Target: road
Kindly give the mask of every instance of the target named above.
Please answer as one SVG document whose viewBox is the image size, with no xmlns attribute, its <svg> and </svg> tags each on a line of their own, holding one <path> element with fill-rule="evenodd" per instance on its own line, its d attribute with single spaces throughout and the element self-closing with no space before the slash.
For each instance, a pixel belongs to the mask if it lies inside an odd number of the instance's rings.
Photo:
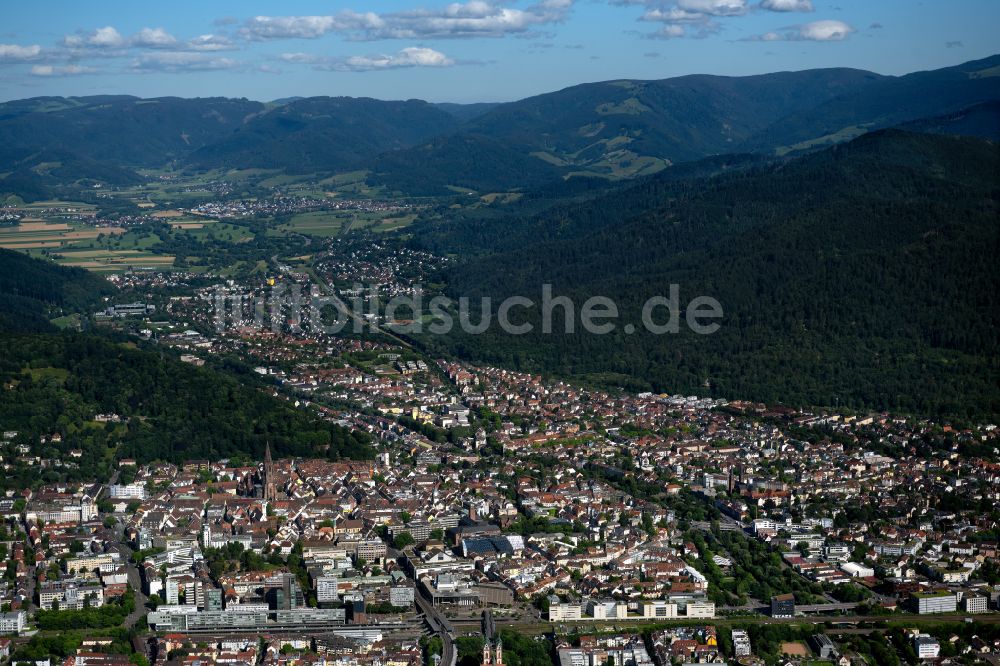
<svg viewBox="0 0 1000 666">
<path fill-rule="evenodd" d="M 132 550 L 123 540 L 123 528 L 120 522 L 115 528 L 118 535 L 118 549 L 125 563 L 129 584 L 134 592 L 135 609 L 123 622 L 124 628 L 131 629 L 148 612 L 146 606 L 148 598 L 143 591 L 140 573 L 136 565 L 132 560 Z"/>
</svg>

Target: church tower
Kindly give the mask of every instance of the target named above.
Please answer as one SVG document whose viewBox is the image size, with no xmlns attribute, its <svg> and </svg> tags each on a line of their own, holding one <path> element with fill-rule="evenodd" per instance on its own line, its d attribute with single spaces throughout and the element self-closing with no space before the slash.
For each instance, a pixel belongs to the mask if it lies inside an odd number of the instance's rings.
<svg viewBox="0 0 1000 666">
<path fill-rule="evenodd" d="M 502 640 L 498 638 L 496 643 L 495 652 L 494 666 L 503 666 L 502 644 Z"/>
<path fill-rule="evenodd" d="M 492 658 L 490 644 L 488 640 L 486 640 L 483 645 L 482 658 L 482 666 L 492 666 Z"/>
<path fill-rule="evenodd" d="M 269 502 L 274 502 L 277 498 L 275 472 L 270 450 L 269 443 L 266 443 L 263 473 L 263 495 L 265 500 Z"/>
</svg>

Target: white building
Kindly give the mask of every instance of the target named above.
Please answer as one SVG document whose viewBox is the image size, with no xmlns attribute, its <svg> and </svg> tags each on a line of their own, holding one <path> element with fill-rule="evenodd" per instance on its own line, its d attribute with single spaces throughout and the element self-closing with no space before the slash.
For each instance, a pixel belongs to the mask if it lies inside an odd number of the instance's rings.
<svg viewBox="0 0 1000 666">
<path fill-rule="evenodd" d="M 112 570 L 118 566 L 119 553 L 114 552 L 94 555 L 75 557 L 66 560 L 66 571 L 71 574 L 75 574 L 79 572 L 87 572 Z"/>
<path fill-rule="evenodd" d="M 18 634 L 24 630 L 27 626 L 27 612 L 22 610 L 12 612 L 0 613 L 0 634 Z"/>
<path fill-rule="evenodd" d="M 685 616 L 689 618 L 715 618 L 715 603 L 708 601 L 692 601 L 687 603 L 685 612 Z"/>
<path fill-rule="evenodd" d="M 747 630 L 735 629 L 732 632 L 732 640 L 734 652 L 734 656 L 738 657 L 745 656 L 750 656 L 752 653 L 752 647 Z"/>
<path fill-rule="evenodd" d="M 586 614 L 596 620 L 621 619 L 627 618 L 628 610 L 627 604 L 615 601 L 606 601 L 590 600 L 586 602 Z"/>
<path fill-rule="evenodd" d="M 553 622 L 579 620 L 582 618 L 582 606 L 578 603 L 554 603 L 550 602 L 548 614 L 549 620 Z"/>
<path fill-rule="evenodd" d="M 986 596 L 970 594 L 964 597 L 963 604 L 965 612 L 970 613 L 985 613 L 988 609 L 988 599 Z"/>
<path fill-rule="evenodd" d="M 913 639 L 914 649 L 919 659 L 929 659 L 939 657 L 940 649 L 940 644 L 936 639 L 927 634 L 919 634 Z"/>
<path fill-rule="evenodd" d="M 874 568 L 859 563 L 851 562 L 845 562 L 840 565 L 841 570 L 848 575 L 854 578 L 863 578 L 872 577 L 876 574 Z"/>
<path fill-rule="evenodd" d="M 321 576 L 316 579 L 315 587 L 316 587 L 317 602 L 322 603 L 331 603 L 339 600 L 338 587 L 340 579 L 338 576 Z"/>
<path fill-rule="evenodd" d="M 45 581 L 39 587 L 39 604 L 42 609 L 51 610 L 57 603 L 60 610 L 82 610 L 86 605 L 95 608 L 102 606 L 104 602 L 104 594 L 103 587 L 98 583 L 71 581 Z"/>
<path fill-rule="evenodd" d="M 652 601 L 642 603 L 643 618 L 650 619 L 657 619 L 661 618 L 666 619 L 678 617 L 678 606 L 676 603 L 663 601 Z"/>
<path fill-rule="evenodd" d="M 936 594 L 922 594 L 916 595 L 917 605 L 917 610 L 919 614 L 926 614 L 952 612 L 957 611 L 957 597 L 953 594 L 945 592 Z"/>
<path fill-rule="evenodd" d="M 134 499 L 145 500 L 147 495 L 146 489 L 144 485 L 140 483 L 133 483 L 129 484 L 113 484 L 108 487 L 110 499 Z"/>
</svg>

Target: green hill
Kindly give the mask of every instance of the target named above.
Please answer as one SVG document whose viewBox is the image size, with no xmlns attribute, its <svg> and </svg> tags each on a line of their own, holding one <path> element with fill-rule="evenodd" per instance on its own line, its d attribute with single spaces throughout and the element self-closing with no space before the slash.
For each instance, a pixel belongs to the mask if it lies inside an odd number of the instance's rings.
<svg viewBox="0 0 1000 666">
<path fill-rule="evenodd" d="M 818 100 L 813 107 L 789 113 L 777 120 L 769 127 L 745 142 L 741 149 L 759 151 L 809 149 L 852 138 L 863 132 L 886 128 L 912 121 L 955 113 L 983 102 L 1000 100 L 1000 54 L 989 58 L 965 63 L 959 66 L 880 79 L 874 86 L 848 91 L 829 100 Z"/>
<path fill-rule="evenodd" d="M 1000 101 L 991 101 L 978 104 L 959 111 L 931 118 L 920 119 L 899 125 L 898 129 L 912 132 L 942 134 L 987 138 L 996 141 L 1000 140 Z"/>
<path fill-rule="evenodd" d="M 249 119 L 229 135 L 211 145 L 200 148 L 187 158 L 189 163 L 200 168 L 223 167 L 240 167 L 279 168 L 298 173 L 360 168 L 382 152 L 406 148 L 453 129 L 459 123 L 454 116 L 423 101 L 388 102 L 366 98 L 348 98 L 312 97 L 287 103 Z"/>
<path fill-rule="evenodd" d="M 450 186 L 481 191 L 516 189 L 559 177 L 584 175 L 620 179 L 648 176 L 673 165 L 724 154 L 751 153 L 780 156 L 811 151 L 854 138 L 866 132 L 931 119 L 943 119 L 959 132 L 993 137 L 992 107 L 976 106 L 1000 101 L 1000 55 L 954 67 L 894 77 L 853 69 L 822 69 L 739 77 L 695 75 L 659 80 L 621 80 L 584 84 L 506 104 L 430 104 L 419 100 L 395 101 L 340 97 L 289 98 L 266 104 L 244 99 L 137 98 L 128 96 L 43 97 L 0 103 L 0 191 L 35 199 L 59 192 L 59 186 L 78 186 L 89 181 L 129 185 L 132 169 L 177 163 L 197 168 L 268 168 L 299 174 L 371 170 L 371 182 L 410 194 L 442 193 Z M 51 166 L 39 157 L 58 151 L 62 170 L 37 173 Z M 967 109 L 977 109 L 973 119 L 946 121 Z"/>
<path fill-rule="evenodd" d="M 66 314 L 91 311 L 97 308 L 101 298 L 114 292 L 114 287 L 103 278 L 80 268 L 63 267 L 48 261 L 32 258 L 20 252 L 0 248 L 0 336 L 5 332 L 22 332 L 54 330 L 49 320 Z"/>
<path fill-rule="evenodd" d="M 227 368 L 196 367 L 179 361 L 172 353 L 137 347 L 127 340 L 86 333 L 57 333 L 47 320 L 62 313 L 93 311 L 104 296 L 116 291 L 110 283 L 81 269 L 67 268 L 0 248 L 0 428 L 18 432 L 18 441 L 31 445 L 38 455 L 66 459 L 70 449 L 82 449 L 85 453 L 76 471 L 45 471 L 40 479 L 37 468 L 13 466 L 0 477 L 0 489 L 30 485 L 34 482 L 108 477 L 116 458 L 133 457 L 142 461 L 160 459 L 178 462 L 194 458 L 215 459 L 239 454 L 259 460 L 268 441 L 278 454 L 334 457 L 370 457 L 370 437 L 330 423 L 275 396 L 251 372 L 242 378 Z M 94 414 L 115 413 L 128 420 L 119 426 L 94 423 Z M 43 443 L 55 431 L 63 435 L 60 443 Z"/>
<path fill-rule="evenodd" d="M 490 192 L 525 188 L 559 178 L 565 170 L 508 147 L 502 143 L 490 138 L 469 134 L 444 136 L 413 148 L 385 153 L 375 160 L 368 182 L 374 185 L 383 185 L 392 190 L 415 195 L 438 195 L 451 193 L 453 188 Z"/>
<path fill-rule="evenodd" d="M 470 123 L 466 129 L 533 152 L 543 153 L 579 169 L 590 169 L 600 173 L 631 175 L 642 167 L 636 161 L 642 157 L 675 163 L 724 152 L 734 152 L 736 147 L 780 118 L 799 110 L 807 110 L 848 90 L 864 90 L 878 83 L 881 77 L 869 72 L 846 69 L 829 69 L 739 77 L 694 75 L 656 81 L 623 80 L 581 85 L 500 106 Z"/>
<path fill-rule="evenodd" d="M 544 282 L 580 305 L 593 294 L 613 296 L 621 314 L 616 332 L 608 335 L 543 335 L 538 307 L 524 313 L 537 330 L 525 336 L 505 335 L 495 326 L 482 335 L 424 336 L 424 344 L 475 359 L 644 388 L 793 403 L 904 410 L 941 415 L 997 415 L 1000 411 L 1000 269 L 995 259 L 1000 246 L 997 176 L 1000 166 L 997 145 L 982 140 L 884 131 L 795 160 L 693 180 L 657 178 L 581 203 L 555 207 L 539 215 L 484 220 L 440 234 L 427 224 L 411 227 L 416 242 L 469 257 L 445 276 L 451 296 L 527 296 L 539 301 Z M 651 295 L 667 295 L 671 282 L 680 285 L 682 305 L 698 294 L 718 298 L 726 313 L 721 330 L 713 335 L 654 335 L 641 331 L 629 336 L 620 330 L 625 322 L 639 324 L 642 305 Z"/>
<path fill-rule="evenodd" d="M 471 153 L 482 152 L 482 140 L 491 138 L 505 149 L 501 166 L 490 167 L 476 189 L 501 189 L 536 160 L 558 169 L 561 174 L 590 174 L 613 178 L 633 178 L 653 174 L 669 166 L 727 153 L 789 154 L 813 150 L 855 138 L 864 132 L 953 113 L 977 104 L 1000 99 L 1000 78 L 990 74 L 1000 63 L 1000 56 L 951 68 L 892 78 L 854 69 L 822 69 L 739 77 L 695 75 L 654 81 L 624 80 L 585 84 L 497 106 L 465 123 L 458 131 Z M 464 144 L 453 139 L 444 145 L 439 141 L 379 159 L 374 180 L 398 185 L 404 182 L 414 193 L 438 189 L 442 181 L 464 172 L 471 179 L 480 167 L 471 156 L 454 149 Z M 964 124 L 978 136 L 992 136 L 988 122 Z M 477 167 L 469 173 L 470 161 Z"/>
<path fill-rule="evenodd" d="M 249 115 L 264 109 L 262 104 L 244 99 L 208 98 L 185 99 L 170 97 L 146 99 L 124 96 L 98 96 L 71 98 L 38 98 L 0 104 L 0 172 L 42 150 L 62 150 L 92 161 L 122 167 L 157 167 L 232 133 Z"/>
</svg>

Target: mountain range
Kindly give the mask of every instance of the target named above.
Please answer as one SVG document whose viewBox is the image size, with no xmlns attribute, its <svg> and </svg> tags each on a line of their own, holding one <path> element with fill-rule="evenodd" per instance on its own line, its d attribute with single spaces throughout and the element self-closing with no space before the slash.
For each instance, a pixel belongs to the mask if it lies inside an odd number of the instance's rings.
<svg viewBox="0 0 1000 666">
<path fill-rule="evenodd" d="M 583 175 L 617 179 L 649 175 L 678 164 L 724 153 L 787 155 L 818 149 L 878 129 L 916 123 L 925 131 L 997 136 L 996 104 L 1000 98 L 1000 55 L 948 68 L 895 77 L 851 69 L 823 69 L 740 77 L 693 75 L 654 81 L 624 80 L 584 84 L 510 103 L 465 105 L 339 97 L 290 98 L 269 103 L 226 98 L 44 97 L 0 103 L 0 193 L 40 199 L 58 185 L 100 183 L 127 185 L 137 180 L 136 170 L 171 165 L 193 170 L 220 168 L 266 168 L 301 174 L 364 170 L 369 183 L 403 194 L 447 194 L 463 189 L 484 192 L 518 189 L 547 180 Z"/>
</svg>

